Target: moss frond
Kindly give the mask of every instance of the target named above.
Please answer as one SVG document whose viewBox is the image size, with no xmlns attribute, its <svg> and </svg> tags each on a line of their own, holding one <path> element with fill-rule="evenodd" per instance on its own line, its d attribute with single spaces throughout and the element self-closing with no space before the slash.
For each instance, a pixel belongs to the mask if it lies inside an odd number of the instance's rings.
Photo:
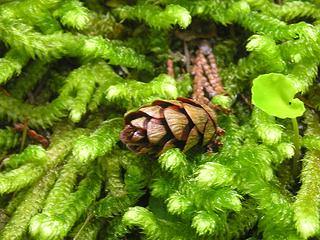
<svg viewBox="0 0 320 240">
<path fill-rule="evenodd" d="M 11 96 L 17 99 L 23 100 L 31 90 L 33 90 L 37 83 L 38 83 L 48 70 L 49 67 L 47 63 L 39 61 L 36 61 L 31 63 L 28 67 L 25 72 L 24 72 L 14 81 L 10 82 L 10 83 L 7 88 L 7 89 Z"/>
<path fill-rule="evenodd" d="M 179 239 L 186 239 L 195 238 L 196 234 L 183 223 L 175 223 L 168 221 L 164 219 L 159 220 L 152 212 L 142 207 L 137 206 L 131 208 L 124 214 L 123 219 L 125 225 L 129 226 L 137 226 L 142 229 L 145 235 L 150 239 L 165 239 L 163 240 L 172 239 L 176 240 Z M 181 229 L 185 229 L 182 233 Z"/>
<path fill-rule="evenodd" d="M 105 64 L 101 64 L 99 71 L 95 72 L 96 78 L 99 82 L 95 92 L 91 99 L 90 104 L 89 102 L 88 108 L 90 111 L 94 111 L 103 103 L 105 103 L 105 94 L 108 88 L 113 85 L 123 82 L 123 80 L 119 75 L 115 73 L 111 67 Z"/>
<path fill-rule="evenodd" d="M 11 155 L 8 159 L 4 160 L 4 165 L 9 168 L 16 168 L 24 164 L 31 163 L 33 163 L 37 165 L 43 165 L 47 162 L 48 158 L 47 154 L 44 148 L 40 146 L 34 145 L 29 145 L 23 152 L 19 154 L 15 154 Z"/>
<path fill-rule="evenodd" d="M 196 183 L 200 186 L 205 188 L 215 186 L 215 187 L 220 186 L 227 186 L 231 184 L 233 180 L 233 174 L 231 170 L 223 165 L 220 164 L 215 162 L 208 162 L 200 166 L 196 177 Z"/>
<path fill-rule="evenodd" d="M 27 55 L 33 58 L 37 57 L 44 60 L 58 59 L 64 56 L 69 56 L 90 59 L 101 58 L 109 61 L 109 64 L 120 65 L 134 68 L 152 70 L 152 64 L 143 56 L 130 49 L 117 44 L 109 40 L 105 40 L 101 37 L 93 37 L 89 38 L 83 35 L 73 35 L 69 33 L 64 33 L 58 32 L 47 35 L 34 31 L 31 27 L 23 23 L 17 22 L 11 19 L 0 19 L 3 27 L 0 27 L 0 37 L 9 45 L 13 48 L 23 49 Z"/>
<path fill-rule="evenodd" d="M 192 222 L 191 226 L 196 229 L 197 232 L 199 236 L 206 235 L 214 235 L 216 230 L 220 230 L 226 228 L 226 222 L 222 220 L 221 219 L 221 215 L 226 215 L 222 213 L 212 212 L 200 211 L 195 214 L 195 215 L 192 220 Z"/>
<path fill-rule="evenodd" d="M 24 239 L 55 240 L 67 238 L 82 239 L 113 239 L 140 238 L 160 240 L 251 239 L 286 239 L 299 240 L 319 237 L 320 229 L 319 200 L 320 152 L 319 97 L 318 68 L 320 64 L 320 20 L 319 1 L 219 0 L 141 0 L 137 1 L 109 0 L 104 3 L 98 0 L 24 0 L 18 1 L 2 0 L 0 11 L 0 194 L 0 239 Z M 230 112 L 216 110 L 218 126 L 224 129 L 224 135 L 215 137 L 207 149 L 198 147 L 183 154 L 178 148 L 168 150 L 159 156 L 138 156 L 128 150 L 119 140 L 119 134 L 123 126 L 123 114 L 159 99 L 174 99 L 180 96 L 191 97 L 194 70 L 189 65 L 195 65 L 197 50 L 203 38 L 212 45 L 226 93 L 211 100 L 211 103 L 225 105 Z M 296 121 L 302 146 L 300 155 L 296 153 L 289 120 L 273 118 L 252 105 L 250 91 L 253 81 L 261 76 L 281 76 L 293 84 L 298 97 L 308 110 Z M 14 131 L 14 124 L 22 122 L 28 125 L 25 149 L 18 153 L 17 147 L 21 134 Z M 49 140 L 49 146 L 45 149 L 35 143 Z M 214 86 L 214 76 L 207 74 L 208 81 Z M 195 126 L 190 117 L 188 127 Z"/>
<path fill-rule="evenodd" d="M 0 129 L 0 149 L 5 150 L 12 148 L 13 148 L 18 144 L 18 140 L 19 138 L 18 134 L 11 129 L 7 128 L 8 129 Z"/>
<path fill-rule="evenodd" d="M 16 49 L 10 49 L 3 58 L 0 58 L 0 66 L 2 70 L 0 76 L 0 84 L 4 84 L 5 83 L 14 76 L 15 76 L 20 74 L 22 69 L 27 63 L 29 59 L 29 58 L 26 54 L 22 53 Z"/>
<path fill-rule="evenodd" d="M 280 5 L 267 1 L 259 1 L 255 2 L 251 2 L 250 5 L 255 9 L 260 10 L 264 12 L 273 17 L 285 20 L 286 21 L 294 20 L 295 18 L 310 17 L 317 19 L 318 19 L 320 13 L 317 8 L 316 5 L 310 2 L 290 1 L 284 3 Z"/>
<path fill-rule="evenodd" d="M 93 202 L 100 192 L 101 182 L 101 176 L 99 176 L 99 171 L 97 167 L 92 167 L 94 168 L 90 169 L 87 175 L 79 184 L 78 189 L 74 192 L 70 194 L 70 196 L 64 199 L 59 208 L 53 206 L 50 210 L 46 206 L 42 213 L 35 216 L 32 218 L 29 229 L 32 236 L 38 239 L 60 239 L 66 236 L 74 224 L 79 218 Z M 46 205 L 48 206 L 48 199 Z M 50 194 L 52 198 L 51 192 Z"/>
<path fill-rule="evenodd" d="M 24 122 L 26 118 L 29 120 L 28 123 L 30 127 L 43 127 L 43 128 L 54 125 L 52 124 L 59 120 L 67 115 L 67 110 L 72 100 L 71 98 L 58 98 L 54 100 L 50 103 L 46 105 L 42 105 L 36 106 L 26 103 L 21 102 L 21 101 L 10 96 L 7 96 L 3 94 L 0 94 L 0 118 L 4 118 L 6 117 L 16 122 Z"/>
<path fill-rule="evenodd" d="M 308 151 L 303 159 L 303 167 L 301 175 L 301 179 L 302 185 L 296 197 L 296 200 L 293 205 L 294 211 L 295 226 L 302 237 L 306 239 L 313 236 L 317 235 L 320 227 L 319 203 L 318 199 L 320 198 L 320 190 L 319 181 L 320 183 L 319 175 L 320 177 L 319 151 Z"/>
<path fill-rule="evenodd" d="M 255 126 L 256 131 L 258 135 L 262 140 L 266 144 L 270 145 L 278 143 L 281 139 L 281 138 L 283 131 L 283 126 L 277 124 L 274 117 L 269 115 L 261 110 L 255 107 L 254 109 L 252 118 Z"/>
<path fill-rule="evenodd" d="M 104 198 L 100 200 L 97 204 L 95 208 L 95 215 L 99 217 L 104 217 L 108 218 L 112 216 L 121 214 L 126 211 L 129 207 L 133 206 L 138 200 L 145 193 L 144 189 L 147 185 L 148 175 L 142 167 L 135 163 L 131 156 L 129 156 L 124 152 L 120 153 L 117 157 L 117 153 L 115 159 L 106 158 L 110 163 L 107 164 L 107 173 L 109 176 L 116 170 L 116 176 L 117 174 L 116 183 L 116 190 L 113 186 L 108 188 L 108 185 L 114 183 L 114 175 L 109 180 L 107 187 L 108 195 Z M 109 166 L 113 166 L 116 164 L 120 164 L 125 170 L 123 182 L 119 179 L 120 169 L 114 169 L 108 171 Z M 125 163 L 119 159 L 128 158 L 129 161 L 128 164 L 123 164 Z"/>
<path fill-rule="evenodd" d="M 59 174 L 58 178 L 53 187 L 50 191 L 47 198 L 46 197 L 45 204 L 43 209 L 43 213 L 47 213 L 49 214 L 56 211 L 56 209 L 62 208 L 64 204 L 68 195 L 72 192 L 76 183 L 77 178 L 78 170 L 76 163 L 69 158 L 66 160 L 68 161 L 63 167 Z"/>
<path fill-rule="evenodd" d="M 71 0 L 73 1 L 64 2 L 60 7 L 60 8 L 54 11 L 53 16 L 57 18 L 60 18 L 61 23 L 66 26 L 72 27 L 80 30 L 86 27 L 86 26 L 89 22 L 89 10 L 83 6 L 83 3 L 76 0 Z"/>
<path fill-rule="evenodd" d="M 175 148 L 169 150 L 162 154 L 161 155 L 158 160 L 162 168 L 166 171 L 170 172 L 175 176 L 182 179 L 186 178 L 187 175 L 189 175 L 191 166 L 190 166 L 184 153 L 182 153 L 179 149 Z"/>
<path fill-rule="evenodd" d="M 14 214 L 13 213 L 22 202 L 25 198 L 25 194 L 26 194 L 28 189 L 23 189 L 20 191 L 16 192 L 15 196 L 10 199 L 10 200 L 5 208 L 6 213 L 10 215 Z"/>
<path fill-rule="evenodd" d="M 28 163 L 16 169 L 15 169 L 5 172 L 2 171 L 0 174 L 0 192 L 1 194 L 13 192 L 21 189 L 27 186 L 29 186 L 41 177 L 44 172 L 44 171 L 43 167 L 39 166 L 36 164 L 32 163 Z"/>
<path fill-rule="evenodd" d="M 277 45 L 275 40 L 270 37 L 265 36 L 261 35 L 253 35 L 248 39 L 249 41 L 246 46 L 246 49 L 250 52 L 251 52 L 252 57 L 256 58 L 259 63 L 260 63 L 260 67 L 262 72 L 282 72 L 286 70 L 286 65 L 282 58 L 279 46 Z"/>
<path fill-rule="evenodd" d="M 24 237 L 27 232 L 29 224 L 31 218 L 39 212 L 42 208 L 45 199 L 57 176 L 57 171 L 51 171 L 37 183 L 28 190 L 25 194 L 23 199 L 12 215 L 9 222 L 7 223 L 5 227 L 0 233 L 0 237 L 5 240 L 20 239 L 24 238 Z"/>
<path fill-rule="evenodd" d="M 102 123 L 91 135 L 86 137 L 82 136 L 77 140 L 73 148 L 72 153 L 73 157 L 76 158 L 80 165 L 81 164 L 87 165 L 85 164 L 91 162 L 96 158 L 104 155 L 111 151 L 119 139 L 119 134 L 123 124 L 121 118 L 113 118 L 115 119 L 108 120 Z"/>
<path fill-rule="evenodd" d="M 90 62 L 85 64 L 79 68 L 71 72 L 71 73 L 67 78 L 65 84 L 61 90 L 59 98 L 73 98 L 72 103 L 68 107 L 70 111 L 69 118 L 74 122 L 80 122 L 81 118 L 87 111 L 87 106 L 92 98 L 93 97 L 96 85 L 100 84 L 104 81 L 105 73 L 109 73 L 110 71 L 107 65 L 103 62 Z"/>
<path fill-rule="evenodd" d="M 259 219 L 259 215 L 256 209 L 256 205 L 253 200 L 248 200 L 244 202 L 243 201 L 242 208 L 239 212 L 235 212 L 229 215 L 229 216 L 227 220 L 228 226 L 228 231 L 227 233 L 228 239 L 235 239 L 239 238 L 245 234 L 248 230 L 253 229 L 255 225 Z"/>
<path fill-rule="evenodd" d="M 172 5 L 174 4 L 166 5 L 166 9 L 162 10 L 159 6 L 148 4 L 141 4 L 143 5 L 129 6 L 124 6 L 116 9 L 115 12 L 122 19 L 133 19 L 144 20 L 146 24 L 152 27 L 162 29 L 169 29 L 173 25 L 178 24 L 182 28 L 186 28 L 191 22 L 191 17 L 188 11 L 184 8 L 178 5 Z"/>
<path fill-rule="evenodd" d="M 161 74 L 148 83 L 145 83 L 133 80 L 129 80 L 123 83 L 119 84 L 109 87 L 106 93 L 106 99 L 119 105 L 124 107 L 129 110 L 131 109 L 153 101 L 157 99 L 175 99 L 178 95 L 175 80 L 171 77 L 165 74 Z"/>
</svg>

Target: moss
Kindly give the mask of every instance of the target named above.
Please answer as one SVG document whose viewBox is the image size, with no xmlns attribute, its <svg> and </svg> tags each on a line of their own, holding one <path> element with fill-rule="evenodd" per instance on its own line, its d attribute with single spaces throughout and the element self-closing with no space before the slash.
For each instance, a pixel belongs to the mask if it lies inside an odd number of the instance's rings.
<svg viewBox="0 0 320 240">
<path fill-rule="evenodd" d="M 320 10 L 318 1 L 218 0 L 189 1 L 185 0 L 98 1 L 92 0 L 77 1 L 3 0 L 0 11 L 0 239 L 138 239 L 143 238 L 160 240 L 173 239 L 304 239 L 320 237 L 320 184 L 319 180 L 320 140 L 318 71 L 320 50 Z M 178 148 L 170 149 L 159 156 L 137 155 L 129 151 L 119 139 L 125 113 L 148 104 L 157 99 L 173 99 L 179 97 L 190 97 L 195 73 L 193 67 L 197 50 L 203 39 L 211 46 L 216 57 L 225 92 L 208 103 L 221 104 L 217 108 L 218 123 L 225 133 L 208 146 L 198 146 L 183 154 Z M 299 99 L 306 110 L 297 120 L 294 129 L 288 119 L 280 119 L 252 106 L 251 89 L 254 79 L 264 79 L 271 76 L 285 76 L 294 90 L 289 98 Z M 272 85 L 265 92 L 263 83 L 258 92 L 266 94 L 259 101 L 271 103 L 273 110 L 278 109 Z"/>
</svg>

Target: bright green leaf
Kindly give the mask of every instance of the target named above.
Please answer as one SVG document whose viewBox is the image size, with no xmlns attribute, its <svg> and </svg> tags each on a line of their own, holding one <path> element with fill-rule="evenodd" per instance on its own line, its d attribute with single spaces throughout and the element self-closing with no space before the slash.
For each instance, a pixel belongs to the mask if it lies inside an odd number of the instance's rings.
<svg viewBox="0 0 320 240">
<path fill-rule="evenodd" d="M 294 98 L 295 95 L 298 91 L 288 77 L 282 74 L 272 73 L 261 75 L 255 79 L 254 78 L 252 89 L 252 103 L 270 115 L 275 116 L 281 118 L 294 118 L 302 115 L 305 110 L 303 102 L 298 99 Z"/>
</svg>

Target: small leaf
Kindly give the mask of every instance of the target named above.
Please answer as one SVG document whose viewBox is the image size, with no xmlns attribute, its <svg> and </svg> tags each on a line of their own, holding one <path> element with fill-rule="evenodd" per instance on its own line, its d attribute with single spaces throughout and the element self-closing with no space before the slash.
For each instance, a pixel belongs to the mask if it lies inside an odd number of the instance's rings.
<svg viewBox="0 0 320 240">
<path fill-rule="evenodd" d="M 254 78 L 252 89 L 252 100 L 253 104 L 270 115 L 275 116 L 281 118 L 294 118 L 302 115 L 305 110 L 303 102 L 298 99 L 294 98 L 295 95 L 298 91 L 294 86 L 292 81 L 286 76 L 282 74 L 272 73 L 261 75 L 255 79 Z"/>
</svg>

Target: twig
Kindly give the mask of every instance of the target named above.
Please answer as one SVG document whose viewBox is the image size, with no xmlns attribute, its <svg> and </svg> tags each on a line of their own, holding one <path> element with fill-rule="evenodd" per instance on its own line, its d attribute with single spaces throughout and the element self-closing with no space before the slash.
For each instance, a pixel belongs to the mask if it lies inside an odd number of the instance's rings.
<svg viewBox="0 0 320 240">
<path fill-rule="evenodd" d="M 174 68 L 174 64 L 173 59 L 169 58 L 167 61 L 167 71 L 168 75 L 174 78 L 175 78 Z"/>
<path fill-rule="evenodd" d="M 202 41 L 196 53 L 196 56 L 193 62 L 192 74 L 194 75 L 193 86 L 193 93 L 192 98 L 200 102 L 201 103 L 209 105 L 212 108 L 217 108 L 211 103 L 210 99 L 214 96 L 225 93 L 224 89 L 222 85 L 221 80 L 218 73 L 218 68 L 216 64 L 215 58 L 212 52 L 212 50 L 207 41 Z"/>
<path fill-rule="evenodd" d="M 20 149 L 21 152 L 23 148 L 26 140 L 26 136 L 27 136 L 34 140 L 38 142 L 44 147 L 48 147 L 49 143 L 49 141 L 47 138 L 40 134 L 35 131 L 36 130 L 29 129 L 28 125 L 28 121 L 23 122 L 25 123 L 17 123 L 14 125 L 14 129 L 18 132 L 22 132 L 22 140 L 21 144 Z"/>
</svg>

